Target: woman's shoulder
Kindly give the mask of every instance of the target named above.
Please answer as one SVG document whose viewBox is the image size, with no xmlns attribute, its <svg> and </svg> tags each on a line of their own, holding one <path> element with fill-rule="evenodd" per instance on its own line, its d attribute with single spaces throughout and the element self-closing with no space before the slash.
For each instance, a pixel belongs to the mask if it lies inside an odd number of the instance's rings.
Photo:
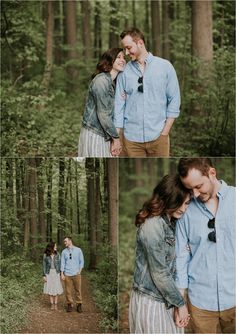
<svg viewBox="0 0 236 334">
<path fill-rule="evenodd" d="M 147 233 L 149 234 L 154 233 L 158 233 L 163 231 L 164 220 L 163 219 L 161 216 L 152 216 L 154 217 L 147 218 L 143 224 L 142 224 L 140 228 L 145 234 Z"/>
<path fill-rule="evenodd" d="M 100 73 L 96 75 L 92 81 L 92 87 L 96 89 L 96 88 L 100 88 L 106 86 L 108 86 L 112 84 L 111 76 L 110 73 L 106 73 L 102 72 L 104 73 Z"/>
</svg>

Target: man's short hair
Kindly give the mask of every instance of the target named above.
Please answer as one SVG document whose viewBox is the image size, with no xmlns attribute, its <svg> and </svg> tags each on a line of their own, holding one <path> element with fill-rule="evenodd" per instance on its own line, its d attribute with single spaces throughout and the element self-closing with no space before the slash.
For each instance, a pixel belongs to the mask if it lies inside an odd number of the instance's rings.
<svg viewBox="0 0 236 334">
<path fill-rule="evenodd" d="M 130 36 L 137 42 L 140 39 L 142 39 L 145 45 L 145 39 L 144 35 L 138 28 L 132 27 L 133 28 L 129 28 L 123 31 L 120 35 L 121 40 L 122 39 L 126 37 L 125 36 L 129 35 Z"/>
<path fill-rule="evenodd" d="M 189 170 L 194 169 L 201 171 L 202 175 L 207 176 L 208 176 L 209 169 L 212 167 L 212 163 L 210 158 L 182 158 L 179 160 L 178 167 L 178 172 L 181 177 L 187 177 Z"/>
<path fill-rule="evenodd" d="M 64 239 L 65 241 L 66 238 L 72 241 L 72 237 L 70 236 L 65 236 Z"/>
</svg>

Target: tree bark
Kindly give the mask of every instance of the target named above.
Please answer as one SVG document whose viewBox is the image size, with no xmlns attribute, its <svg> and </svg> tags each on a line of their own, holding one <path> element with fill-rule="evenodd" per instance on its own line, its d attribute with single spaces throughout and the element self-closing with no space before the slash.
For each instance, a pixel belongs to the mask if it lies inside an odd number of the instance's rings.
<svg viewBox="0 0 236 334">
<path fill-rule="evenodd" d="M 101 17 L 100 4 L 97 0 L 95 4 L 94 21 L 94 56 L 96 59 L 100 58 L 102 50 L 102 46 L 101 27 Z"/>
<path fill-rule="evenodd" d="M 49 242 L 52 238 L 52 162 L 50 158 L 48 158 L 47 161 L 47 203 L 46 201 L 47 209 L 47 216 L 46 214 L 47 222 L 47 241 Z"/>
<path fill-rule="evenodd" d="M 37 182 L 38 202 L 38 219 L 39 223 L 40 241 L 44 243 L 46 242 L 46 228 L 45 215 L 44 196 L 44 184 L 43 180 L 42 163 L 42 158 L 38 158 L 36 159 L 37 173 L 37 178 L 38 182 Z"/>
<path fill-rule="evenodd" d="M 52 72 L 53 60 L 53 41 L 54 21 L 54 2 L 52 1 L 47 1 L 47 6 L 46 35 L 46 62 L 42 84 L 43 88 L 44 86 L 44 91 L 45 95 L 47 95 L 51 76 Z"/>
<path fill-rule="evenodd" d="M 70 90 L 75 91 L 77 79 L 78 79 L 78 71 L 76 67 L 72 62 L 78 59 L 77 46 L 77 42 L 76 13 L 76 2 L 75 0 L 71 0 L 69 1 L 64 1 L 65 16 L 66 32 L 66 42 L 68 47 L 67 58 L 69 63 L 67 67 L 67 71 L 69 79 L 69 85 L 68 85 Z"/>
<path fill-rule="evenodd" d="M 37 254 L 36 246 L 38 242 L 38 230 L 37 225 L 36 204 L 36 193 L 37 185 L 36 166 L 36 162 L 35 158 L 28 158 L 29 172 L 29 207 L 30 219 L 29 217 L 30 223 L 30 233 L 31 233 L 30 237 L 32 250 L 31 251 L 32 258 L 35 259 Z"/>
<path fill-rule="evenodd" d="M 107 158 L 107 162 L 108 182 L 108 238 L 109 242 L 112 247 L 116 247 L 117 245 L 118 213 L 118 160 L 116 159 L 111 158 Z"/>
<path fill-rule="evenodd" d="M 86 165 L 87 187 L 87 207 L 89 226 L 89 242 L 90 254 L 89 265 L 89 269 L 95 269 L 96 267 L 96 231 L 95 210 L 95 205 L 94 207 L 95 199 L 95 177 L 94 162 L 94 158 L 87 158 L 86 161 Z"/>
<path fill-rule="evenodd" d="M 75 179 L 76 187 L 76 214 L 77 228 L 78 234 L 81 234 L 80 217 L 80 209 L 79 196 L 79 192 L 78 175 L 78 163 L 79 162 L 75 161 L 75 177 L 76 181 Z"/>
<path fill-rule="evenodd" d="M 98 264 L 100 254 L 99 249 L 100 251 L 101 238 L 102 226 L 101 226 L 100 199 L 100 159 L 96 158 L 95 161 L 95 213 L 96 233 L 96 261 Z"/>
<path fill-rule="evenodd" d="M 119 36 L 117 33 L 117 32 L 119 28 L 119 22 L 117 16 L 119 4 L 118 0 L 110 0 L 110 23 L 109 42 L 109 48 L 117 47 L 119 44 Z"/>
<path fill-rule="evenodd" d="M 193 0 L 192 3 L 192 49 L 193 55 L 197 57 L 200 60 L 204 62 L 211 62 L 213 58 L 213 50 L 212 17 L 212 0 L 199 1 L 201 0 Z"/>
<path fill-rule="evenodd" d="M 90 13 L 91 9 L 90 8 L 90 4 L 89 0 L 82 0 L 81 3 L 81 10 L 83 18 L 82 21 L 82 37 L 84 48 L 84 60 L 86 61 L 90 59 L 91 59 L 91 40 L 90 21 Z M 95 34 L 97 33 L 95 30 Z"/>
<path fill-rule="evenodd" d="M 169 10 L 169 4 L 170 6 L 169 0 L 166 0 L 162 2 L 162 32 L 163 36 L 162 41 L 162 54 L 163 58 L 170 60 L 170 49 L 169 30 L 170 17 Z"/>
<path fill-rule="evenodd" d="M 64 158 L 60 158 L 59 161 L 59 181 L 58 200 L 58 211 L 59 217 L 57 229 L 57 233 L 58 243 L 62 245 L 64 231 L 65 211 L 65 204 L 64 199 L 65 201 L 64 193 L 65 195 L 65 188 L 64 190 L 65 184 L 65 175 L 64 177 L 65 171 L 65 160 Z"/>
<path fill-rule="evenodd" d="M 160 57 L 162 56 L 161 51 L 161 30 L 160 17 L 160 13 L 159 0 L 155 0 L 157 1 L 151 1 L 151 8 L 152 28 L 152 44 L 153 54 Z"/>
</svg>

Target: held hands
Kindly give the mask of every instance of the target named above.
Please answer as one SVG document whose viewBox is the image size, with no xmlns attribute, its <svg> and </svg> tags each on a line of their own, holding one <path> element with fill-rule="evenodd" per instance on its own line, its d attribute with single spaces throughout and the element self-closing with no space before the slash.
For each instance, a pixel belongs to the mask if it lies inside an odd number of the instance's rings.
<svg viewBox="0 0 236 334">
<path fill-rule="evenodd" d="M 174 313 L 174 317 L 176 326 L 180 328 L 185 327 L 187 326 L 190 319 L 190 314 L 188 312 L 187 306 L 185 305 L 182 306 L 178 308 L 175 308 Z"/>
<path fill-rule="evenodd" d="M 122 149 L 121 144 L 119 138 L 115 139 L 117 138 L 113 138 L 111 142 L 110 151 L 112 156 L 117 157 L 118 157 Z"/>
<path fill-rule="evenodd" d="M 61 272 L 61 278 L 64 282 L 65 279 L 65 276 L 63 272 Z"/>
</svg>

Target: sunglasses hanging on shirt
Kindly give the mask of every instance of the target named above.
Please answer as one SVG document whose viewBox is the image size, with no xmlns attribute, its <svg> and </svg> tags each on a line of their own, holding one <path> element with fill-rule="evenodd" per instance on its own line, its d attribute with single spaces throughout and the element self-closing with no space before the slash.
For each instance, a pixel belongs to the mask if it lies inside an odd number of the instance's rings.
<svg viewBox="0 0 236 334">
<path fill-rule="evenodd" d="M 215 222 L 215 218 L 211 219 L 208 222 L 208 228 L 213 229 L 215 230 L 213 231 L 208 234 L 208 239 L 211 241 L 216 243 L 216 237 Z"/>
<path fill-rule="evenodd" d="M 138 82 L 140 84 L 142 84 L 138 86 L 138 91 L 142 93 L 143 93 L 143 77 L 139 77 Z"/>
</svg>

